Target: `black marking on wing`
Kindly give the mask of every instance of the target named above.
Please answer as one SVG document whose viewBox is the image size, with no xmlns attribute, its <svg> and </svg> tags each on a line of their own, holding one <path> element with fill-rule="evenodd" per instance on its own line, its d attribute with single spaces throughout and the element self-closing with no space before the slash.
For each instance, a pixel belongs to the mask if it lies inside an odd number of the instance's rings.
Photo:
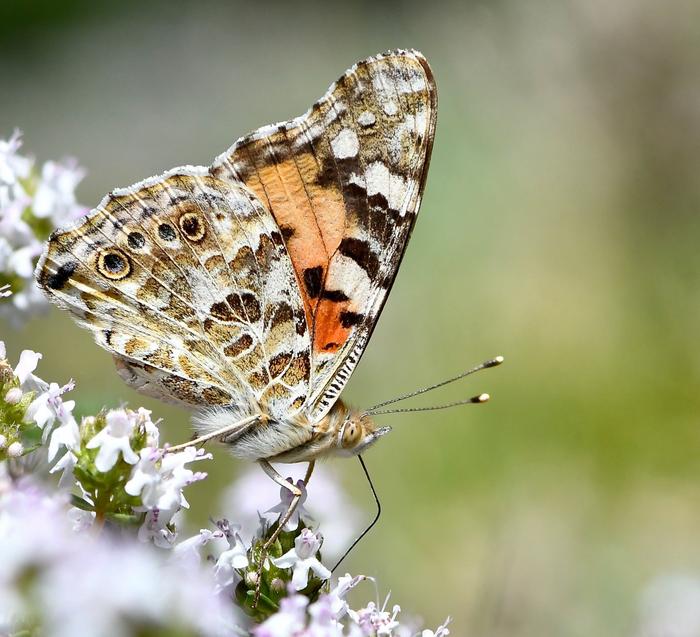
<svg viewBox="0 0 700 637">
<path fill-rule="evenodd" d="M 76 269 L 78 264 L 74 261 L 70 261 L 60 266 L 56 272 L 48 277 L 46 281 L 46 286 L 51 289 L 55 290 L 62 289 Z"/>
<path fill-rule="evenodd" d="M 341 242 L 339 248 L 339 252 L 343 255 L 353 259 L 358 265 L 364 269 L 372 280 L 375 280 L 379 269 L 379 260 L 375 254 L 371 251 L 369 245 L 366 241 L 350 237 L 346 237 Z"/>
<path fill-rule="evenodd" d="M 321 265 L 316 267 L 308 268 L 304 271 L 303 276 L 305 287 L 310 298 L 318 298 L 321 292 L 322 288 L 323 269 Z"/>
</svg>

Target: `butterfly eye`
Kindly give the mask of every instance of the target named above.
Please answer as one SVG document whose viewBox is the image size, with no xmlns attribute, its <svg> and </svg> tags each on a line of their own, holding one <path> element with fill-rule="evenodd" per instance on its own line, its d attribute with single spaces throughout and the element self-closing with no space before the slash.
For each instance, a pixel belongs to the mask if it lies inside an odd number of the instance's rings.
<svg viewBox="0 0 700 637">
<path fill-rule="evenodd" d="M 206 233 L 205 225 L 202 221 L 199 214 L 194 212 L 188 212 L 181 215 L 179 219 L 179 225 L 181 230 L 185 237 L 191 241 L 196 242 L 201 241 L 204 237 Z"/>
<path fill-rule="evenodd" d="M 351 421 L 347 424 L 343 433 L 343 445 L 345 448 L 354 447 L 360 439 L 361 434 L 361 430 L 360 426 L 356 423 Z"/>
<path fill-rule="evenodd" d="M 127 256 L 119 250 L 111 249 L 100 253 L 97 264 L 98 271 L 107 278 L 113 280 L 119 280 L 124 278 L 130 274 L 131 270 L 131 265 Z"/>
</svg>

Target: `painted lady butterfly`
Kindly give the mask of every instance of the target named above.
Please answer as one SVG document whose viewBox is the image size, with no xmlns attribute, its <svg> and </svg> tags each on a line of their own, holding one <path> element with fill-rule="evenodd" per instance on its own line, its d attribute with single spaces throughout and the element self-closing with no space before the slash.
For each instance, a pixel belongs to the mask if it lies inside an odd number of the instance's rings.
<svg viewBox="0 0 700 637">
<path fill-rule="evenodd" d="M 338 397 L 365 349 L 395 277 L 416 218 L 426 177 L 436 124 L 437 94 L 432 72 L 421 53 L 401 50 L 365 59 L 348 70 L 304 116 L 260 129 L 240 139 L 208 167 L 183 166 L 111 193 L 83 220 L 52 235 L 37 267 L 37 282 L 55 304 L 72 312 L 78 323 L 92 331 L 98 344 L 113 353 L 120 377 L 140 392 L 195 409 L 193 420 L 202 437 L 192 443 L 216 438 L 228 444 L 235 456 L 258 461 L 277 482 L 295 491 L 268 463 L 310 461 L 323 455 L 358 455 L 390 429 L 376 426 L 369 415 L 349 409 Z"/>
</svg>

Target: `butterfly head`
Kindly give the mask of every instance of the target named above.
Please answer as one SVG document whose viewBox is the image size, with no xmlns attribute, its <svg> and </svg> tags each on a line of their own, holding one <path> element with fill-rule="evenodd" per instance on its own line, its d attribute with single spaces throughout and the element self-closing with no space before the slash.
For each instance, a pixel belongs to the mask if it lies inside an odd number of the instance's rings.
<svg viewBox="0 0 700 637">
<path fill-rule="evenodd" d="M 348 456 L 357 455 L 363 452 L 371 446 L 381 437 L 391 431 L 391 427 L 386 426 L 380 427 L 376 424 L 368 414 L 358 411 L 349 411 L 337 430 L 335 441 L 336 451 L 338 455 Z"/>
</svg>

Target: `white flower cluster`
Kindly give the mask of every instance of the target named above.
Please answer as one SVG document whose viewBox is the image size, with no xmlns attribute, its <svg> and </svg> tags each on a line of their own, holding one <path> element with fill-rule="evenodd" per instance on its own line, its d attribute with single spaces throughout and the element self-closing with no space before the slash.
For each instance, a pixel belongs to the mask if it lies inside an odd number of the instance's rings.
<svg viewBox="0 0 700 637">
<path fill-rule="evenodd" d="M 57 637 L 80 635 L 127 637 L 152 631 L 165 635 L 218 635 L 229 637 L 246 634 L 240 627 L 251 623 L 238 609 L 242 609 L 258 623 L 249 630 L 258 637 L 448 637 L 447 621 L 435 631 L 418 629 L 399 617 L 400 607 L 372 602 L 361 608 L 352 608 L 345 597 L 359 583 L 373 578 L 344 576 L 330 589 L 331 572 L 319 559 L 324 540 L 319 532 L 306 527 L 313 519 L 305 507 L 308 495 L 303 480 L 295 483 L 303 491 L 300 506 L 279 537 L 277 552 L 270 555 L 261 571 L 254 559 L 290 503 L 288 489 L 280 489 L 278 502 L 258 516 L 258 530 L 246 544 L 241 537 L 241 528 L 224 521 L 176 544 L 175 516 L 188 504 L 183 494 L 184 487 L 207 476 L 188 467 L 191 462 L 212 457 L 191 446 L 174 454 L 159 446 L 159 431 L 147 409 L 114 409 L 77 421 L 73 413 L 75 402 L 63 399 L 74 384 L 47 383 L 34 374 L 42 354 L 24 349 L 13 369 L 6 360 L 5 344 L 0 340 L 0 452 L 16 463 L 18 458 L 47 453 L 52 472 L 62 472 L 59 483 L 74 490 L 71 509 L 68 490 L 60 489 L 50 496 L 30 475 L 20 476 L 4 461 L 0 466 L 0 634 L 21 630 L 21 634 Z M 250 607 L 251 594 L 259 580 L 266 583 L 265 610 Z M 340 494 L 329 475 L 324 476 L 326 492 Z M 204 564 L 201 549 L 206 546 L 215 554 Z M 35 441 L 29 450 L 21 443 L 24 438 Z M 326 499 L 327 510 L 334 510 L 333 496 Z M 249 492 L 250 478 L 241 481 Z M 151 546 L 175 549 L 168 553 Z"/>
<path fill-rule="evenodd" d="M 448 627 L 449 619 L 435 631 L 425 630 L 419 633 L 411 623 L 401 623 L 398 618 L 400 608 L 397 604 L 387 611 L 388 597 L 382 606 L 372 601 L 362 608 L 352 609 L 346 599 L 346 595 L 361 582 L 374 579 L 362 575 L 354 577 L 348 574 L 340 578 L 331 591 L 312 603 L 307 596 L 297 593 L 307 587 L 310 570 L 321 580 L 330 580 L 331 573 L 316 557 L 322 543 L 320 535 L 304 527 L 294 541 L 294 548 L 280 557 L 271 560 L 276 567 L 293 570 L 287 596 L 281 599 L 279 610 L 251 631 L 254 637 L 416 637 L 447 637 L 450 633 Z M 200 548 L 226 540 L 226 548 L 213 558 L 218 593 L 224 593 L 230 598 L 235 585 L 240 579 L 238 572 L 250 566 L 246 546 L 240 536 L 240 527 L 230 525 L 225 519 L 217 523 L 217 531 L 204 529 L 198 534 L 175 545 L 174 554 L 185 561 L 201 562 Z M 284 591 L 284 583 L 279 579 L 280 585 Z"/>
<path fill-rule="evenodd" d="M 39 634 L 49 637 L 73 637 L 77 635 L 96 637 L 126 637 L 139 634 L 158 634 L 219 636 L 237 634 L 233 605 L 226 598 L 213 594 L 214 584 L 210 570 L 197 565 L 167 559 L 167 554 L 148 545 L 118 541 L 107 535 L 82 534 L 72 531 L 65 515 L 65 503 L 59 495 L 51 497 L 27 480 L 14 484 L 0 477 L 0 634 L 14 634 L 18 626 L 24 626 L 27 634 Z"/>
<path fill-rule="evenodd" d="M 249 567 L 249 561 L 247 556 L 248 550 L 240 536 L 240 526 L 231 524 L 225 519 L 217 522 L 217 531 L 202 529 L 199 533 L 181 542 L 174 547 L 174 554 L 180 558 L 192 561 L 201 561 L 200 548 L 212 543 L 219 546 L 219 554 L 214 563 L 214 573 L 217 583 L 216 590 L 220 593 L 225 593 L 230 599 L 233 594 L 234 587 L 240 579 L 237 571 Z"/>
<path fill-rule="evenodd" d="M 206 477 L 206 473 L 193 471 L 185 466 L 195 460 L 210 459 L 211 455 L 191 447 L 177 453 L 166 454 L 159 446 L 159 430 L 151 419 L 151 412 L 143 408 L 133 410 L 121 408 L 108 411 L 104 416 L 105 426 L 86 442 L 86 449 L 98 449 L 94 463 L 97 470 L 103 473 L 111 471 L 120 458 L 133 467 L 124 489 L 127 495 L 138 497 L 141 503 L 133 508 L 135 512 L 147 514 L 137 536 L 144 542 L 152 541 L 161 548 L 171 548 L 176 538 L 173 522 L 177 513 L 188 505 L 183 493 L 184 487 Z M 76 484 L 84 501 L 91 505 L 95 503 L 80 481 L 74 479 L 73 470 L 78 460 L 81 447 L 81 430 L 73 418 L 66 421 L 52 433 L 49 449 L 49 461 L 53 461 L 59 449 L 64 446 L 65 452 L 50 471 L 63 470 L 62 484 Z M 131 446 L 131 439 L 136 431 L 144 431 L 146 436 L 145 445 L 136 452 Z M 83 426 L 92 424 L 95 418 L 89 417 L 92 421 L 83 421 Z"/>
<path fill-rule="evenodd" d="M 407 624 L 401 624 L 397 617 L 401 608 L 395 604 L 390 612 L 386 610 L 388 598 L 380 608 L 374 601 L 357 610 L 352 609 L 346 599 L 347 594 L 362 581 L 373 579 L 363 576 L 353 577 L 347 574 L 339 579 L 335 587 L 328 594 L 322 595 L 315 603 L 310 603 L 307 597 L 297 594 L 290 595 L 281 601 L 280 610 L 251 631 L 254 637 L 412 637 L 419 634 L 423 637 L 446 637 L 451 633 L 447 627 L 449 619 L 435 631 L 427 630 L 417 633 L 414 627 Z"/>
<path fill-rule="evenodd" d="M 183 494 L 183 488 L 206 477 L 206 473 L 193 471 L 184 465 L 194 461 L 213 458 L 208 454 L 189 446 L 181 452 L 164 454 L 164 450 L 149 446 L 140 451 L 140 457 L 135 466 L 130 479 L 125 486 L 126 493 L 140 497 L 143 504 L 135 509 L 146 513 L 146 519 L 139 531 L 139 538 L 143 541 L 152 541 L 163 549 L 172 547 L 176 537 L 173 527 L 173 520 L 180 510 L 189 506 Z"/>
<path fill-rule="evenodd" d="M 215 571 L 219 590 L 232 591 L 235 584 L 240 580 L 237 571 L 248 568 L 249 564 L 247 547 L 240 535 L 241 526 L 231 524 L 226 520 L 217 521 L 218 531 L 203 529 L 196 535 L 175 545 L 175 553 L 184 556 L 200 558 L 200 548 L 212 543 L 221 545 L 220 539 L 226 541 L 215 560 Z M 321 580 L 330 580 L 331 572 L 315 557 L 322 543 L 321 536 L 308 529 L 304 528 L 295 540 L 294 547 L 280 557 L 272 559 L 273 564 L 279 568 L 292 570 L 292 588 L 296 591 L 304 589 L 308 583 L 310 570 Z"/>
<path fill-rule="evenodd" d="M 62 488 L 77 488 L 83 501 L 92 506 L 96 503 L 74 473 L 84 441 L 86 450 L 98 450 L 93 463 L 98 472 L 106 473 L 112 470 L 120 457 L 129 465 L 134 465 L 124 489 L 127 494 L 139 498 L 139 503 L 133 511 L 146 514 L 138 536 L 143 541 L 153 541 L 157 546 L 170 548 L 176 539 L 173 522 L 177 513 L 188 505 L 182 490 L 190 484 L 206 477 L 205 473 L 192 471 L 186 465 L 196 460 L 212 458 L 200 450 L 188 448 L 178 453 L 166 454 L 159 447 L 159 430 L 151 419 L 151 412 L 143 408 L 133 410 L 121 408 L 108 411 L 104 416 L 105 426 L 86 441 L 82 439 L 82 432 L 94 425 L 95 417 L 85 417 L 79 425 L 73 414 L 75 401 L 63 401 L 63 394 L 75 387 L 72 381 L 63 386 L 46 382 L 34 374 L 42 354 L 24 349 L 16 366 L 10 369 L 16 384 L 1 397 L 9 405 L 21 403 L 26 393 L 31 391 L 33 397 L 24 414 L 24 420 L 42 430 L 41 442 L 48 443 L 48 462 L 52 464 L 51 473 L 62 472 L 59 484 Z M 0 422 L 0 450 L 10 457 L 19 457 L 27 451 L 15 433 L 2 433 L 4 423 Z M 95 516 L 89 512 L 74 510 L 72 514 L 77 525 L 90 526 Z M 138 431 L 145 433 L 144 445 L 136 451 L 131 447 L 133 435 Z M 0 362 L 6 358 L 5 342 L 0 341 Z"/>
<path fill-rule="evenodd" d="M 27 423 L 35 424 L 43 432 L 41 441 L 45 442 L 57 422 L 62 426 L 74 420 L 71 412 L 75 405 L 75 401 L 63 401 L 62 395 L 74 388 L 72 381 L 60 387 L 57 383 L 48 383 L 33 374 L 43 354 L 24 349 L 20 355 L 19 360 L 14 369 L 10 369 L 18 386 L 10 387 L 2 398 L 7 405 L 18 405 L 23 402 L 25 395 L 29 394 L 33 397 L 24 414 Z M 19 457 L 25 453 L 25 448 L 19 437 L 19 432 L 15 430 L 2 433 L 2 427 L 5 423 L 0 423 L 0 451 L 5 450 L 9 457 Z M 6 361 L 6 347 L 4 342 L 0 340 L 0 361 Z"/>
<path fill-rule="evenodd" d="M 86 173 L 73 159 L 66 159 L 59 162 L 47 161 L 39 170 L 31 158 L 20 154 L 21 140 L 20 133 L 16 130 L 9 140 L 0 140 L 0 296 L 7 287 L 14 293 L 11 301 L 0 305 L 0 314 L 18 325 L 30 314 L 45 307 L 46 301 L 34 282 L 33 274 L 36 261 L 51 230 L 83 215 L 87 210 L 76 202 L 75 189 Z"/>
</svg>

